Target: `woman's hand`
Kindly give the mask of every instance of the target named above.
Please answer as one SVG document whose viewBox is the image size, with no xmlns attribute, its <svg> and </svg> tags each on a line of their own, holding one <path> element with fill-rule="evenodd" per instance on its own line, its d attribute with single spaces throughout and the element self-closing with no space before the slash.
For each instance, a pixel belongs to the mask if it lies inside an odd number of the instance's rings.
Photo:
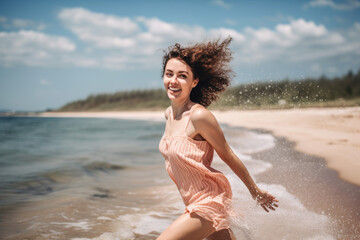
<svg viewBox="0 0 360 240">
<path fill-rule="evenodd" d="M 266 191 L 258 188 L 256 191 L 256 194 L 253 195 L 254 200 L 256 200 L 259 205 L 267 212 L 269 212 L 268 208 L 274 211 L 275 211 L 275 207 L 279 207 L 278 206 L 275 202 L 279 202 L 275 197 Z"/>
</svg>

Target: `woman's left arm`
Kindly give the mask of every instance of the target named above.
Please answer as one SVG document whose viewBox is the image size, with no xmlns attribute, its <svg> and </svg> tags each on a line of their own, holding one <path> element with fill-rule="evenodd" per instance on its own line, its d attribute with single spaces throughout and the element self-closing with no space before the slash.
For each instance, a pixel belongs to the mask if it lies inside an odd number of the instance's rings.
<svg viewBox="0 0 360 240">
<path fill-rule="evenodd" d="M 191 121 L 195 129 L 196 133 L 201 135 L 215 150 L 219 156 L 232 170 L 242 181 L 245 184 L 253 198 L 268 212 L 268 208 L 274 210 L 278 205 L 274 203 L 279 201 L 273 196 L 266 191 L 263 190 L 258 187 L 249 173 L 247 169 L 241 160 L 235 155 L 225 139 L 223 132 L 219 124 L 216 119 L 211 112 L 204 108 L 197 108 L 194 112 L 191 117 Z"/>
</svg>

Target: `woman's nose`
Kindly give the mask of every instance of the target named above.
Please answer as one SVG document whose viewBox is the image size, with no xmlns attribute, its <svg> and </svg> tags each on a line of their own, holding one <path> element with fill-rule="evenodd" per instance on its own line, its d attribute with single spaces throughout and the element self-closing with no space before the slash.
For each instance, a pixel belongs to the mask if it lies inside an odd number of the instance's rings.
<svg viewBox="0 0 360 240">
<path fill-rule="evenodd" d="M 177 83 L 178 82 L 177 77 L 175 74 L 174 76 L 172 76 L 171 80 L 170 78 L 170 83 Z"/>
</svg>

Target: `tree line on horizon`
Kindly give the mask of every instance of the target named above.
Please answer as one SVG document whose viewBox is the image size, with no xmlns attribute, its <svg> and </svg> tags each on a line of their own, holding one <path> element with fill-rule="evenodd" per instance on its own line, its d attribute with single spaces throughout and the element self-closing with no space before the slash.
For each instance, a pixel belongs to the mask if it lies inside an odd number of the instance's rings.
<svg viewBox="0 0 360 240">
<path fill-rule="evenodd" d="M 260 82 L 247 84 L 242 84 L 230 87 L 224 92 L 220 94 L 219 100 L 211 105 L 210 108 L 215 109 L 226 109 L 230 108 L 245 109 L 268 108 L 285 108 L 296 107 L 319 106 L 360 106 L 360 70 L 355 74 L 351 71 L 340 77 L 328 78 L 325 76 L 318 78 L 308 78 L 301 80 L 289 80 Z M 171 104 L 164 89 L 150 89 L 146 90 L 120 91 L 113 93 L 106 93 L 93 95 L 89 95 L 86 99 L 74 101 L 66 104 L 55 111 L 106 111 L 129 110 L 163 109 Z"/>
</svg>

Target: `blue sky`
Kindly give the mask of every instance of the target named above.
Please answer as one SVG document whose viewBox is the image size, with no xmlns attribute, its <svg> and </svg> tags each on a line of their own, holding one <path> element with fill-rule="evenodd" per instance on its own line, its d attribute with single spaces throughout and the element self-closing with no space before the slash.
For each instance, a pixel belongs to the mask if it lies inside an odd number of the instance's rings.
<svg viewBox="0 0 360 240">
<path fill-rule="evenodd" d="M 222 38 L 231 35 L 234 40 L 231 45 L 234 55 L 232 66 L 236 74 L 232 85 L 261 81 L 273 81 L 285 79 L 302 79 L 306 77 L 331 76 L 340 76 L 349 70 L 358 71 L 360 67 L 360 0 L 334 0 L 274 1 L 235 1 L 225 0 L 191 1 L 182 0 L 152 1 L 94 1 L 88 0 L 36 1 L 0 0 L 0 109 L 37 111 L 49 108 L 57 108 L 68 102 L 84 98 L 91 94 L 109 93 L 123 90 L 157 88 L 162 87 L 161 70 L 161 61 L 162 51 L 176 42 L 185 45 L 200 41 Z"/>
</svg>

